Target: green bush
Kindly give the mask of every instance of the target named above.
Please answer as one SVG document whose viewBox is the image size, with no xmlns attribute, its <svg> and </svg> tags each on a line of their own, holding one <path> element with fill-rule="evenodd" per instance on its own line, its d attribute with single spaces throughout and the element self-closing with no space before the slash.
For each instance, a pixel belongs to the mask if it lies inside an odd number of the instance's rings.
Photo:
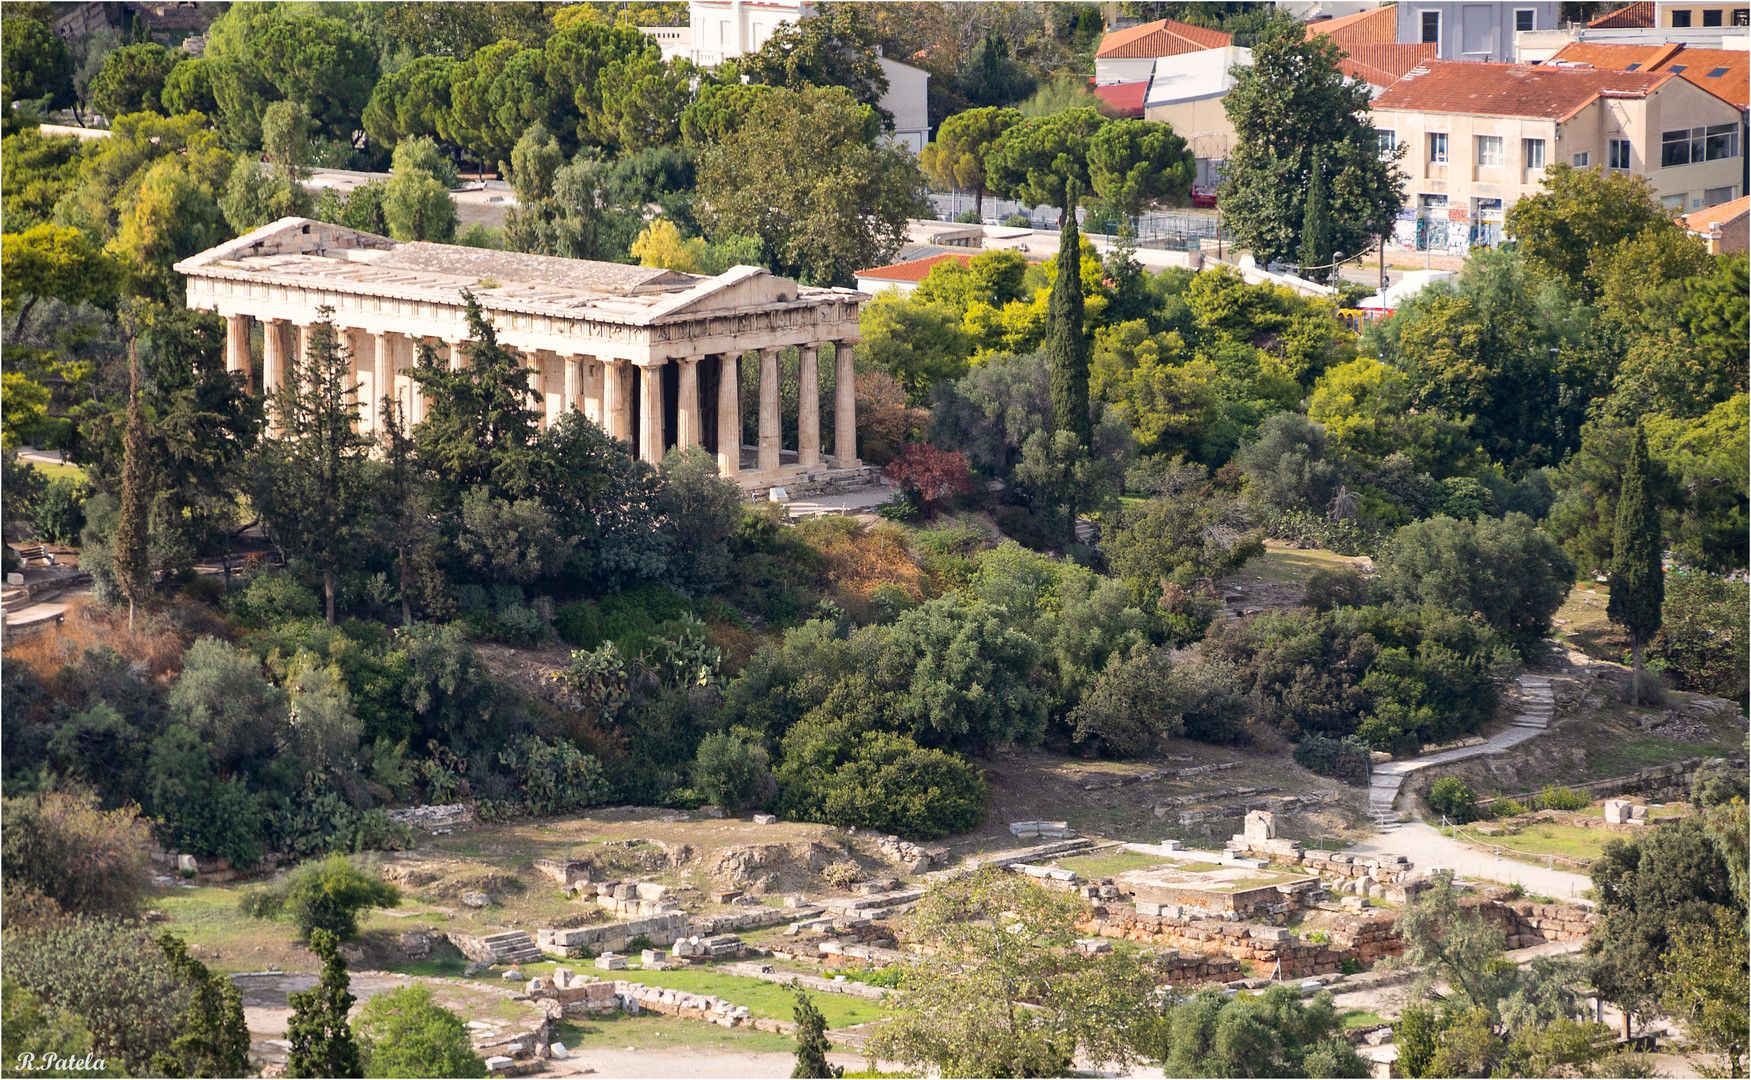
<svg viewBox="0 0 1751 1080">
<path fill-rule="evenodd" d="M 956 223 L 979 224 L 983 221 L 979 211 L 975 208 L 971 208 L 957 215 L 954 219 Z"/>
<path fill-rule="evenodd" d="M 1367 786 L 1371 770 L 1371 759 L 1367 748 L 1349 739 L 1333 739 L 1310 733 L 1293 750 L 1293 758 L 1296 763 L 1322 776 L 1328 776 L 1354 786 Z"/>
<path fill-rule="evenodd" d="M 470 1030 L 459 1016 L 433 1001 L 430 987 L 415 984 L 371 997 L 354 1023 L 364 1067 L 364 1077 L 475 1077 L 486 1075 L 485 1061 L 473 1050 Z"/>
<path fill-rule="evenodd" d="M 297 928 L 300 939 L 308 941 L 313 930 L 326 929 L 344 940 L 356 935 L 358 913 L 369 908 L 398 906 L 401 895 L 396 887 L 360 870 L 345 857 L 337 854 L 318 862 L 305 863 L 294 870 L 281 882 L 269 887 L 251 890 L 240 898 L 239 909 L 252 917 L 268 919 L 289 915 Z"/>
<path fill-rule="evenodd" d="M 1570 788 L 1547 785 L 1534 799 L 1534 808 L 1542 810 L 1579 811 L 1591 806 L 1592 798 L 1585 793 L 1576 791 Z"/>
<path fill-rule="evenodd" d="M 555 614 L 554 630 L 562 640 L 578 649 L 592 650 L 599 646 L 603 640 L 600 621 L 595 603 L 587 601 L 574 601 L 560 607 Z"/>
<path fill-rule="evenodd" d="M 1472 821 L 1476 815 L 1475 793 L 1458 777 L 1444 777 L 1435 781 L 1429 791 L 1426 800 L 1431 809 L 1461 823 Z"/>
<path fill-rule="evenodd" d="M 1494 818 L 1508 818 L 1522 815 L 1528 812 L 1528 808 L 1517 800 L 1509 798 L 1502 798 L 1494 801 L 1489 808 L 1490 816 Z"/>
<path fill-rule="evenodd" d="M 293 620 L 318 618 L 322 612 L 321 601 L 314 591 L 300 584 L 289 572 L 282 570 L 269 570 L 250 573 L 242 589 L 232 599 L 233 614 L 242 622 L 261 629 Z"/>
<path fill-rule="evenodd" d="M 84 526 L 84 505 L 95 489 L 83 479 L 60 476 L 50 481 L 45 490 L 35 502 L 33 522 L 40 538 L 47 543 L 60 544 L 71 544 L 75 542 Z"/>
<path fill-rule="evenodd" d="M 985 783 L 979 771 L 958 755 L 948 751 L 920 747 L 911 737 L 873 730 L 852 735 L 840 724 L 799 723 L 785 739 L 786 758 L 779 772 L 780 810 L 788 817 L 844 827 L 867 827 L 914 838 L 933 839 L 975 828 L 985 814 Z"/>
<path fill-rule="evenodd" d="M 1007 227 L 1018 228 L 1033 228 L 1032 219 L 1026 213 L 1011 213 L 1003 219 L 1002 224 Z"/>
<path fill-rule="evenodd" d="M 731 734 L 713 733 L 701 740 L 691 771 L 692 788 L 704 799 L 729 813 L 758 801 L 766 782 L 767 755 L 763 748 Z"/>
</svg>

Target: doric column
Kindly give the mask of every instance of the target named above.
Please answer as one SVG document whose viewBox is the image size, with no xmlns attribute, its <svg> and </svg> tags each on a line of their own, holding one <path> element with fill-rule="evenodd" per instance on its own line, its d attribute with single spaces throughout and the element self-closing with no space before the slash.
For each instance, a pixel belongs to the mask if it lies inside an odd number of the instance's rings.
<svg viewBox="0 0 1751 1080">
<path fill-rule="evenodd" d="M 660 464 L 665 453 L 663 370 L 667 360 L 638 363 L 640 370 L 640 458 L 653 465 Z"/>
<path fill-rule="evenodd" d="M 717 414 L 718 430 L 718 464 L 721 476 L 732 478 L 739 473 L 742 429 L 739 396 L 740 379 L 737 354 L 725 353 L 720 358 L 719 393 Z"/>
<path fill-rule="evenodd" d="M 466 342 L 462 340 L 454 340 L 447 342 L 449 350 L 449 368 L 453 371 L 461 370 L 465 366 L 464 353 Z"/>
<path fill-rule="evenodd" d="M 855 379 L 853 363 L 853 342 L 841 341 L 836 343 L 836 413 L 835 450 L 838 468 L 854 467 L 859 464 L 856 453 L 855 400 Z"/>
<path fill-rule="evenodd" d="M 702 442 L 701 411 L 698 389 L 698 365 L 702 356 L 678 358 L 677 446 L 682 448 L 698 445 Z"/>
<path fill-rule="evenodd" d="M 759 386 L 759 433 L 757 467 L 762 472 L 779 469 L 781 459 L 781 440 L 778 357 L 779 349 L 770 347 L 760 349 Z"/>
<path fill-rule="evenodd" d="M 545 428 L 547 419 L 546 412 L 545 391 L 544 350 L 530 350 L 523 354 L 524 366 L 531 372 L 525 384 L 528 388 L 527 402 L 530 409 L 535 412 L 538 429 Z"/>
<path fill-rule="evenodd" d="M 374 430 L 380 434 L 385 430 L 386 420 L 385 399 L 394 396 L 394 347 L 396 335 L 392 332 L 372 332 L 374 369 L 373 394 L 370 413 L 374 420 Z"/>
<path fill-rule="evenodd" d="M 798 465 L 804 467 L 814 467 L 820 463 L 820 428 L 818 346 L 805 344 L 799 348 L 799 411 L 798 434 Z"/>
<path fill-rule="evenodd" d="M 597 356 L 583 356 L 581 360 L 583 383 L 583 401 L 581 406 L 587 418 L 599 425 L 606 425 L 605 387 L 606 365 Z"/>
<path fill-rule="evenodd" d="M 581 407 L 583 358 L 576 356 L 567 356 L 562 359 L 564 364 L 563 385 L 563 402 L 561 413 Z"/>
<path fill-rule="evenodd" d="M 626 442 L 630 437 L 630 413 L 627 384 L 630 374 L 628 361 L 615 359 L 603 359 L 603 406 L 606 411 L 606 432 L 613 437 Z"/>
<path fill-rule="evenodd" d="M 226 371 L 243 373 L 243 381 L 246 392 L 251 392 L 251 376 L 252 362 L 250 344 L 251 316 L 238 314 L 226 316 L 227 329 L 226 340 Z"/>
<path fill-rule="evenodd" d="M 263 322 L 264 349 L 263 382 L 263 395 L 271 395 L 278 390 L 283 379 L 286 365 L 286 336 L 287 324 L 285 320 L 271 319 Z"/>
</svg>

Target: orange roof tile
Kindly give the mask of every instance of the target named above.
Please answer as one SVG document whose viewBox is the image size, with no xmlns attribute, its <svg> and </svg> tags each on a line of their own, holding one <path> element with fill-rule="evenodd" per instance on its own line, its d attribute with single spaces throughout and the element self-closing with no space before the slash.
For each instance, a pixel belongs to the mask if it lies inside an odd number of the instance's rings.
<svg viewBox="0 0 1751 1080">
<path fill-rule="evenodd" d="M 1309 34 L 1324 34 L 1333 38 L 1334 42 L 1349 50 L 1352 46 L 1366 44 L 1381 45 L 1397 43 L 1397 15 L 1395 6 L 1386 6 L 1334 19 L 1316 21 L 1306 24 Z"/>
<path fill-rule="evenodd" d="M 1710 232 L 1727 223 L 1751 212 L 1751 195 L 1746 195 L 1734 200 L 1682 216 L 1676 220 L 1686 229 L 1695 232 Z"/>
<path fill-rule="evenodd" d="M 943 253 L 912 261 L 859 271 L 854 276 L 901 282 L 922 282 L 932 268 L 948 260 L 957 260 L 963 265 L 970 265 L 971 254 Z"/>
<path fill-rule="evenodd" d="M 1340 62 L 1340 68 L 1348 76 L 1378 87 L 1389 87 L 1421 63 L 1436 58 L 1437 47 L 1435 43 L 1412 43 L 1408 44 L 1361 44 L 1346 46 L 1347 54 Z"/>
<path fill-rule="evenodd" d="M 1373 104 L 1374 109 L 1400 109 L 1425 112 L 1548 118 L 1564 121 L 1601 96 L 1643 96 L 1675 77 L 1671 74 L 1496 63 L 1428 60 L 1413 69 L 1386 90 Z"/>
<path fill-rule="evenodd" d="M 1232 43 L 1232 34 L 1171 20 L 1164 19 L 1107 33 L 1103 38 L 1096 55 L 1101 58 L 1145 58 L 1174 55 L 1226 47 Z"/>
<path fill-rule="evenodd" d="M 1092 91 L 1102 103 L 1105 110 L 1118 117 L 1141 119 L 1144 115 L 1144 103 L 1149 85 L 1148 80 L 1110 84 L 1091 87 Z"/>
<path fill-rule="evenodd" d="M 1655 46 L 1574 42 L 1557 51 L 1545 64 L 1560 62 L 1591 65 L 1595 69 L 1623 71 L 1636 64 L 1636 71 L 1659 71 L 1672 72 L 1742 110 L 1751 105 L 1751 51 L 1693 48 L 1678 44 Z"/>
<path fill-rule="evenodd" d="M 1651 28 L 1655 25 L 1656 7 L 1652 0 L 1636 0 L 1621 8 L 1596 18 L 1587 24 L 1590 28 L 1607 29 Z"/>
</svg>

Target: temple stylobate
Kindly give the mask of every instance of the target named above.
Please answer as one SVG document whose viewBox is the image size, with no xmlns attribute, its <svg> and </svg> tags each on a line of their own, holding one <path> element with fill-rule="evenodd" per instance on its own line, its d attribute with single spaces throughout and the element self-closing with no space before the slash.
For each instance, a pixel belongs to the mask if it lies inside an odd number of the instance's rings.
<svg viewBox="0 0 1751 1080">
<path fill-rule="evenodd" d="M 309 219 L 285 218 L 176 264 L 188 280 L 187 304 L 227 318 L 227 366 L 254 378 L 254 323 L 261 324 L 261 385 L 265 393 L 278 387 L 291 349 L 304 349 L 323 308 L 354 356 L 363 430 L 377 430 L 383 397 L 395 399 L 412 423 L 426 415 L 419 385 L 405 374 L 417 361 L 417 343 L 428 342 L 455 367 L 466 363 L 468 334 L 463 293 L 472 293 L 503 343 L 523 355 L 532 371 L 529 387 L 545 427 L 575 407 L 654 464 L 673 446 L 701 445 L 716 455 L 721 472 L 754 489 L 805 474 L 857 468 L 852 346 L 859 338 L 859 304 L 869 296 L 849 289 L 804 287 L 756 267 L 739 266 L 713 277 L 662 269 L 391 239 Z M 797 348 L 799 384 L 795 451 L 783 451 L 779 354 Z M 754 446 L 743 446 L 743 363 L 758 364 L 758 439 Z M 832 346 L 834 440 L 826 455 L 821 440 L 821 347 Z"/>
</svg>

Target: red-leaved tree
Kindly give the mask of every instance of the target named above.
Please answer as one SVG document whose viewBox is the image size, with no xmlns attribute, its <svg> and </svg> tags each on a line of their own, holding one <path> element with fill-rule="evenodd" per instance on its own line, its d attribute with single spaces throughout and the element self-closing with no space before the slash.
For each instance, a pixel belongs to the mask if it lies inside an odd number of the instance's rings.
<svg viewBox="0 0 1751 1080">
<path fill-rule="evenodd" d="M 914 443 L 906 446 L 899 457 L 884 468 L 884 476 L 900 485 L 904 490 L 916 492 L 926 508 L 934 510 L 936 502 L 954 495 L 966 494 L 970 489 L 970 472 L 962 452 L 941 450 L 928 443 Z"/>
</svg>

